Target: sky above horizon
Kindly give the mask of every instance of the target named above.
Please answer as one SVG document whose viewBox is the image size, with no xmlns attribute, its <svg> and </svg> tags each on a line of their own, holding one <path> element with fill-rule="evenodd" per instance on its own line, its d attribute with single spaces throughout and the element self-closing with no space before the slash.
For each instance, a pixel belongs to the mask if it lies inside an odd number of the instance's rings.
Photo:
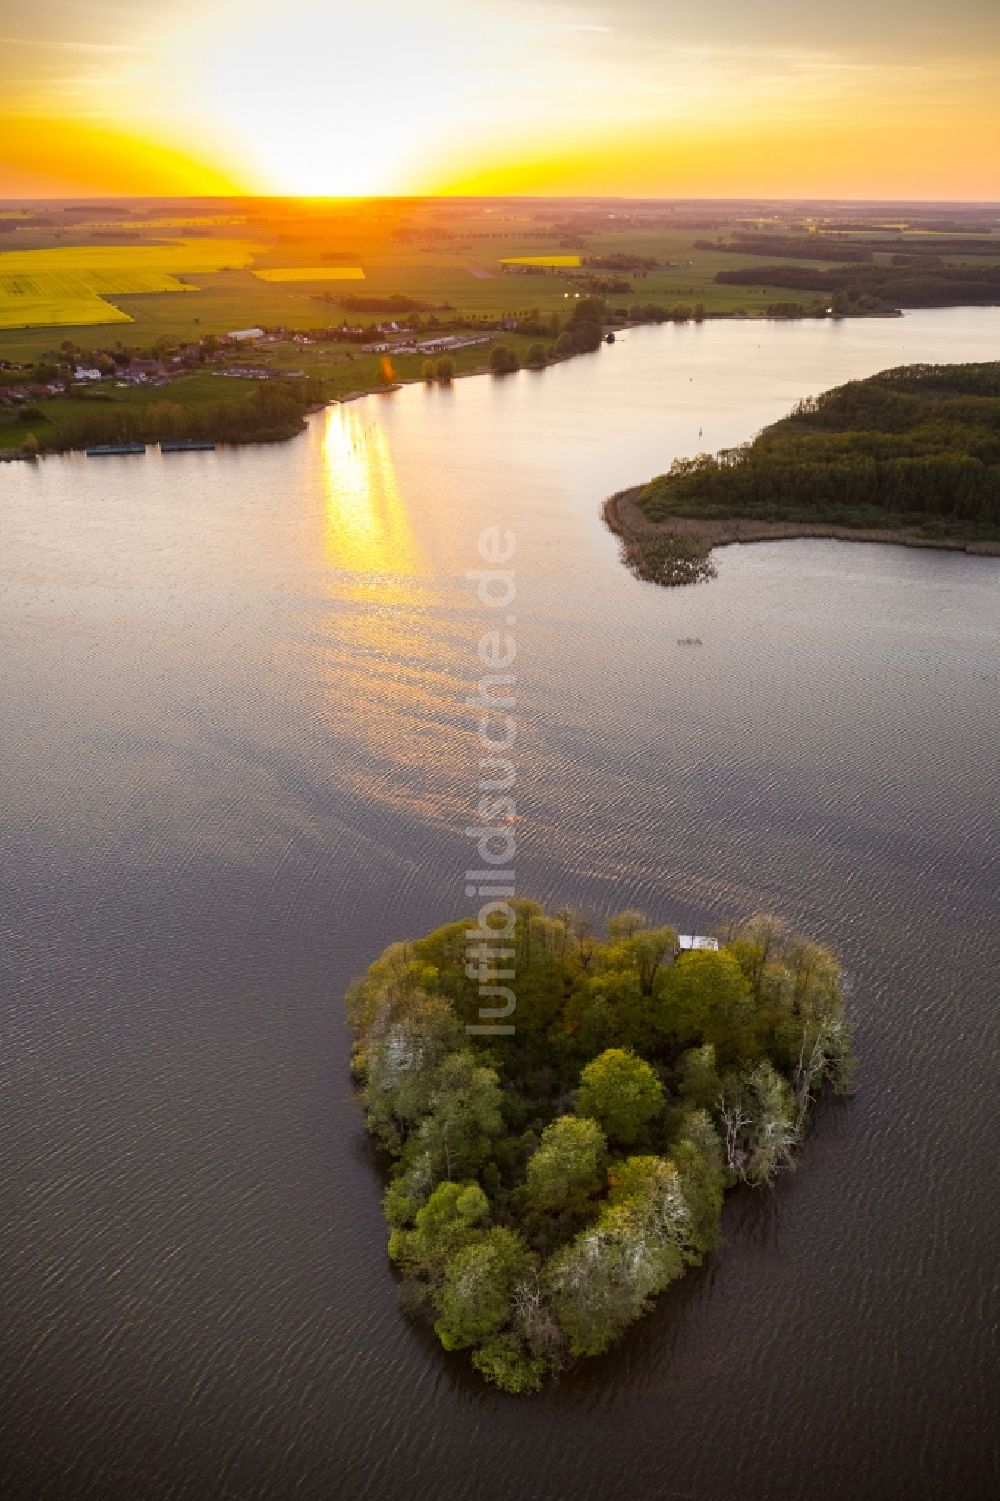
<svg viewBox="0 0 1000 1501">
<path fill-rule="evenodd" d="M 381 0 L 373 6 L 332 0 L 172 0 L 168 8 L 141 0 L 0 0 L 0 197 L 230 192 L 322 195 L 396 193 L 534 193 L 1000 200 L 1000 5 L 994 0 L 882 0 L 841 0 L 836 7 L 792 0 L 717 0 L 700 8 L 655 0 L 423 0 Z"/>
</svg>

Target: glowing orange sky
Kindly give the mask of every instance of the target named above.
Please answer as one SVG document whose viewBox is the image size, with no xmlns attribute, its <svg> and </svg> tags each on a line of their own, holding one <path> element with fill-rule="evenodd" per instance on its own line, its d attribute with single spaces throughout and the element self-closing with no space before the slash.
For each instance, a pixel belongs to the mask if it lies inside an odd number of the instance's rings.
<svg viewBox="0 0 1000 1501">
<path fill-rule="evenodd" d="M 582 0 L 560 5 L 541 0 L 383 0 L 376 6 L 332 0 L 175 0 L 165 8 L 137 0 L 36 0 L 0 24 L 0 52 L 0 196 L 254 192 L 304 194 L 467 192 L 715 196 L 738 195 L 1000 199 L 1000 6 L 993 0 L 881 0 L 839 0 L 837 7 L 798 0 L 715 0 L 709 12 L 660 0 Z"/>
</svg>

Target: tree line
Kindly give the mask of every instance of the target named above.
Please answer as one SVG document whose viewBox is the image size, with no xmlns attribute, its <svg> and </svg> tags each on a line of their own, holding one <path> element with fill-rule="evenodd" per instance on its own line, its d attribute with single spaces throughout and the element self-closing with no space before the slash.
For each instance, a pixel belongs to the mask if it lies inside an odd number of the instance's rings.
<svg viewBox="0 0 1000 1501">
<path fill-rule="evenodd" d="M 629 322 L 639 324 L 661 324 L 665 322 L 687 322 L 693 320 L 700 323 L 705 317 L 704 303 L 667 305 L 651 303 L 634 303 L 624 310 Z"/>
<path fill-rule="evenodd" d="M 594 253 L 582 255 L 581 264 L 585 267 L 604 270 L 626 272 L 646 272 L 656 268 L 660 263 L 655 257 L 619 252 L 598 254 Z"/>
<path fill-rule="evenodd" d="M 550 343 L 536 343 L 526 352 L 525 363 L 530 369 L 539 369 L 554 361 L 598 349 L 602 341 L 604 321 L 613 316 L 602 298 L 590 297 L 575 300 L 568 318 L 563 321 L 556 314 L 543 319 L 536 311 L 517 322 L 516 331 L 520 333 L 549 332 Z M 522 366 L 517 352 L 506 345 L 498 344 L 491 350 L 489 362 L 493 375 L 504 375 L 515 372 Z"/>
<path fill-rule="evenodd" d="M 869 238 L 862 242 L 847 240 L 841 235 L 781 235 L 754 233 L 734 233 L 729 240 L 698 239 L 694 248 L 726 253 L 786 257 L 801 260 L 823 260 L 841 263 L 873 263 L 876 252 L 901 256 L 915 261 L 946 256 L 980 256 L 995 260 L 997 256 L 997 243 L 989 234 L 976 238 L 950 238 L 943 236 Z"/>
<path fill-rule="evenodd" d="M 415 942 L 392 945 L 346 996 L 355 1038 L 353 1066 L 370 1131 L 392 1165 L 383 1203 L 403 1305 L 411 1315 L 429 1318 L 446 1350 L 469 1350 L 476 1370 L 508 1392 L 533 1391 L 573 1360 L 605 1351 L 669 1284 L 719 1244 L 723 1193 L 733 1183 L 767 1186 L 791 1160 L 816 1096 L 827 1082 L 841 1091 L 849 1086 L 853 1060 L 837 962 L 826 948 L 790 932 L 774 917 L 757 917 L 724 931 L 720 949 L 679 952 L 676 933 L 629 910 L 610 920 L 603 939 L 577 914 L 513 902 L 514 922 L 483 948 L 470 952 L 470 924 L 452 923 Z M 484 1037 L 466 1029 L 480 1021 L 480 982 L 498 966 L 517 974 L 512 1034 Z"/>
<path fill-rule="evenodd" d="M 860 527 L 915 526 L 930 536 L 951 534 L 973 538 L 1000 538 L 1000 362 L 982 364 L 902 367 L 839 387 L 798 404 L 791 414 L 741 447 L 679 461 L 637 493 L 637 503 L 652 520 L 663 521 L 671 516 L 732 517 L 821 522 Z"/>
<path fill-rule="evenodd" d="M 990 305 L 1000 303 L 1000 265 L 962 266 L 950 267 L 928 260 L 926 264 L 901 266 L 842 264 L 828 268 L 787 265 L 747 266 L 716 272 L 714 282 L 728 285 L 767 286 L 834 293 L 843 290 L 849 304 L 860 304 L 859 310 L 965 305 Z"/>
<path fill-rule="evenodd" d="M 129 442 L 188 440 L 230 442 L 275 441 L 293 436 L 304 427 L 305 414 L 322 400 L 322 382 L 307 380 L 271 381 L 238 398 L 185 405 L 167 399 L 147 404 L 88 401 L 92 409 L 61 416 L 57 426 L 40 428 L 37 433 L 38 446 L 43 452 Z"/>
<path fill-rule="evenodd" d="M 843 238 L 819 235 L 785 236 L 746 233 L 734 235 L 729 241 L 698 239 L 694 243 L 696 249 L 766 256 L 785 256 L 796 259 L 819 260 L 836 260 L 842 262 L 871 262 L 873 258 L 872 248 L 847 242 Z"/>
</svg>

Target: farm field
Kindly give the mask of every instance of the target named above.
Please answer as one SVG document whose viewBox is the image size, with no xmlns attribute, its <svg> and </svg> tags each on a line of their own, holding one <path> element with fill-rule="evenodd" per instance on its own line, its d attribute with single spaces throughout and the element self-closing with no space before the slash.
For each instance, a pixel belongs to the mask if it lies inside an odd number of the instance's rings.
<svg viewBox="0 0 1000 1501">
<path fill-rule="evenodd" d="M 611 222 L 606 214 L 587 221 L 578 251 L 553 243 L 547 214 L 533 206 L 444 200 L 345 205 L 241 204 L 239 213 L 207 203 L 142 205 L 113 217 L 106 212 L 80 222 L 37 223 L 35 215 L 0 240 L 0 358 L 33 359 L 53 347 L 52 329 L 85 330 L 100 348 L 101 328 L 131 322 L 130 340 L 140 345 L 162 337 L 184 339 L 256 324 L 306 328 L 343 321 L 336 288 L 363 281 L 365 296 L 405 296 L 433 308 L 486 318 L 560 310 L 573 295 L 584 256 L 620 253 L 653 257 L 660 263 L 648 272 L 631 276 L 632 300 L 703 304 L 706 313 L 761 312 L 776 295 L 768 288 L 721 286 L 712 281 L 717 270 L 733 266 L 731 254 L 694 247 L 700 228 Z M 537 268 L 532 275 L 504 273 L 505 265 Z M 162 237 L 183 227 L 198 228 L 198 236 Z M 14 275 L 31 277 L 31 292 L 10 282 Z M 119 245 L 106 237 L 118 232 L 129 239 Z"/>
<path fill-rule="evenodd" d="M 120 339 L 136 350 L 164 341 L 180 343 L 255 325 L 300 331 L 392 316 L 393 299 L 406 298 L 426 317 L 493 320 L 566 312 L 571 299 L 587 293 L 586 281 L 606 277 L 628 288 L 607 293 L 612 309 L 638 304 L 701 307 L 705 316 L 762 316 L 776 304 L 822 305 L 823 297 L 767 284 L 772 251 L 753 257 L 723 247 L 737 235 L 774 236 L 773 259 L 785 268 L 837 266 L 837 251 L 878 238 L 873 264 L 889 266 L 894 248 L 909 253 L 940 243 L 943 264 L 958 264 L 946 246 L 959 235 L 977 245 L 978 266 L 1000 262 L 1000 235 L 991 235 L 996 214 L 982 209 L 980 225 L 941 226 L 870 207 L 833 218 L 792 206 L 668 204 L 573 200 L 193 200 L 137 201 L 49 210 L 11 202 L 0 207 L 11 227 L 0 238 L 0 359 L 34 361 L 50 357 L 67 336 L 85 353 L 111 347 Z M 781 241 L 816 233 L 831 238 L 831 259 L 796 258 Z M 741 284 L 715 282 L 716 274 L 744 266 L 756 273 Z M 617 272 L 607 262 L 613 257 L 640 258 L 655 264 Z"/>
<path fill-rule="evenodd" d="M 29 287 L 7 290 L 0 278 L 0 330 L 33 328 L 86 327 L 96 325 L 127 324 L 130 320 L 128 314 L 87 290 L 61 289 L 45 282 L 35 291 Z"/>
<path fill-rule="evenodd" d="M 254 270 L 253 274 L 260 279 L 269 282 L 315 282 L 345 280 L 363 280 L 366 272 L 360 267 L 351 266 L 305 267 L 296 266 L 278 268 L 264 267 Z"/>
<path fill-rule="evenodd" d="M 219 228 L 232 228 L 246 223 L 246 215 L 204 215 L 192 214 L 179 217 L 143 217 L 135 219 L 125 218 L 90 221 L 88 227 L 103 231 L 123 231 L 161 229 L 176 230 L 180 229 L 208 227 Z"/>
<path fill-rule="evenodd" d="M 71 245 L 47 248 L 0 250 L 0 329 L 69 327 L 130 322 L 129 312 L 109 300 L 114 297 L 195 292 L 195 288 L 180 277 L 195 274 L 211 274 L 228 265 L 247 265 L 257 249 L 248 242 L 217 238 L 199 238 L 152 244 Z"/>
<path fill-rule="evenodd" d="M 525 256 L 503 257 L 501 265 L 513 265 L 536 266 L 553 269 L 575 268 L 581 266 L 581 257 L 577 255 L 523 255 Z"/>
<path fill-rule="evenodd" d="M 330 313 L 310 295 L 289 285 L 262 282 L 248 270 L 232 270 L 198 276 L 191 286 L 196 295 L 180 297 L 172 293 L 121 295 L 98 305 L 105 310 L 105 328 L 39 327 L 28 329 L 0 329 L 0 359 L 35 360 L 56 349 L 64 338 L 71 337 L 86 348 L 102 348 L 120 338 L 135 346 L 147 348 L 160 339 L 182 342 L 255 324 L 281 324 L 297 331 L 331 321 Z M 117 309 L 126 315 L 125 325 L 111 323 Z"/>
</svg>

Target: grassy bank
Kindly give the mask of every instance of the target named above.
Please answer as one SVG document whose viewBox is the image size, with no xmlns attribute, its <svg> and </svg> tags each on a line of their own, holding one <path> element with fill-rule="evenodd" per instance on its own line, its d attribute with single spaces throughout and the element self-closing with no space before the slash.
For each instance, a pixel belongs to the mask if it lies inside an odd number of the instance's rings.
<svg viewBox="0 0 1000 1501">
<path fill-rule="evenodd" d="M 0 410 L 0 456 L 14 457 L 26 452 L 60 452 L 108 441 L 156 441 L 162 438 L 204 438 L 237 443 L 289 438 L 301 431 L 306 413 L 329 402 L 350 399 L 422 380 L 426 357 L 415 355 L 363 355 L 356 346 L 326 343 L 306 346 L 290 343 L 268 345 L 266 352 L 248 354 L 248 363 L 300 369 L 304 377 L 294 380 L 261 380 L 219 375 L 206 370 L 178 376 L 165 383 L 121 388 L 105 384 L 16 409 Z M 524 363 L 539 340 L 525 335 L 503 332 L 487 343 L 451 351 L 454 378 L 488 372 L 491 349 L 503 344 Z M 268 394 L 282 393 L 282 411 Z"/>
<path fill-rule="evenodd" d="M 188 398 L 176 401 L 172 387 L 111 393 L 56 399 L 45 405 L 52 414 L 10 425 L 4 432 L 6 455 L 27 457 L 109 443 L 196 440 L 234 443 L 276 441 L 292 437 L 303 429 L 306 413 L 324 401 L 320 383 L 304 380 L 261 383 L 241 382 L 242 392 L 209 400 L 203 391 L 177 393 Z"/>
</svg>

